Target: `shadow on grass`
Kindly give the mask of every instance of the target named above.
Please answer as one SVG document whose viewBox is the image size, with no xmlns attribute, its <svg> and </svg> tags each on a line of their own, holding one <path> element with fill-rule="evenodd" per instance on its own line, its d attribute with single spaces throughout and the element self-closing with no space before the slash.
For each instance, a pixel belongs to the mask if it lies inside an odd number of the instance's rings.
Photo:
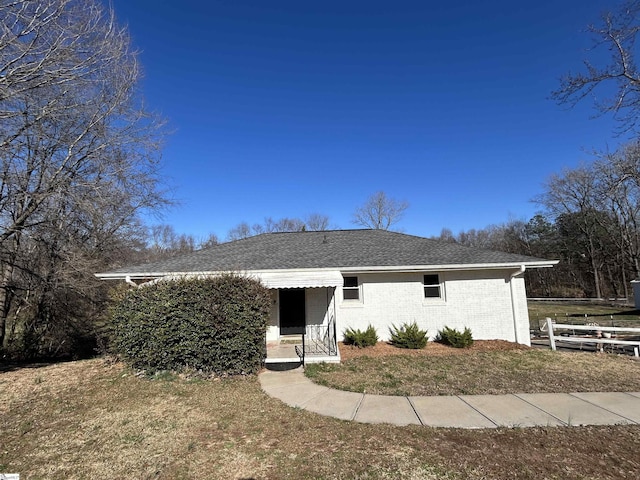
<svg viewBox="0 0 640 480">
<path fill-rule="evenodd" d="M 0 373 L 4 373 L 9 372 L 16 371 L 24 369 L 33 369 L 42 368 L 57 364 L 62 364 L 77 361 L 77 359 L 67 358 L 62 359 L 54 359 L 35 361 L 0 361 Z"/>
</svg>

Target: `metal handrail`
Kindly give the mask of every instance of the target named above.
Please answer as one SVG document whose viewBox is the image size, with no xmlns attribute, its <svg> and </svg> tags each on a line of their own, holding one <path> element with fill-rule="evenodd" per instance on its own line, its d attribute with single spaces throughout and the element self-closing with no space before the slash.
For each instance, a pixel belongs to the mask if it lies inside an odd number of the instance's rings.
<svg viewBox="0 0 640 480">
<path fill-rule="evenodd" d="M 303 335 L 303 348 L 305 354 L 316 355 L 327 355 L 332 356 L 337 355 L 337 348 L 335 319 L 330 313 L 329 322 L 325 325 L 307 325 L 305 328 L 305 332 Z M 307 340 L 305 343 L 305 336 Z"/>
<path fill-rule="evenodd" d="M 307 333 L 309 340 L 305 346 L 305 352 L 312 354 L 320 354 L 331 355 L 331 342 L 329 334 L 328 327 L 323 325 L 312 325 L 307 327 Z"/>
</svg>

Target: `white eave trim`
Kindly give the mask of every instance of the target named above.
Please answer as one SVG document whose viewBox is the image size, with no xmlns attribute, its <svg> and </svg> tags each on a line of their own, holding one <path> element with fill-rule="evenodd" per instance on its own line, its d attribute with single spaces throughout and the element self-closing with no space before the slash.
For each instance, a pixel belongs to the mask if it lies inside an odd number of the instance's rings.
<svg viewBox="0 0 640 480">
<path fill-rule="evenodd" d="M 300 282 L 304 283 L 307 277 L 306 283 L 326 283 L 318 286 L 342 286 L 342 281 L 338 282 L 338 276 L 342 277 L 342 273 L 404 272 L 418 272 L 464 270 L 494 270 L 519 269 L 523 266 L 528 269 L 533 268 L 548 268 L 557 264 L 559 260 L 543 260 L 532 262 L 520 262 L 477 264 L 422 265 L 406 266 L 385 266 L 328 268 L 290 269 L 242 271 L 236 271 L 235 273 L 253 276 L 275 285 L 284 284 L 288 282 L 292 284 L 290 279 L 298 278 Z M 214 271 L 203 271 L 199 272 L 145 272 L 99 273 L 94 275 L 98 278 L 104 280 L 136 280 L 145 279 L 150 280 L 162 278 L 177 278 L 219 275 L 230 272 Z M 289 287 L 269 287 L 272 288 L 301 288 L 293 286 Z"/>
<path fill-rule="evenodd" d="M 343 285 L 343 277 L 339 269 L 289 269 L 287 270 L 253 271 L 239 271 L 235 273 L 258 279 L 268 288 L 272 289 L 285 288 L 308 288 L 337 287 Z M 113 273 L 95 274 L 99 278 L 105 280 L 124 280 L 128 281 L 145 279 L 150 280 L 188 278 L 213 276 L 229 272 L 190 272 L 186 273 L 176 272 L 147 272 L 145 273 Z"/>
<path fill-rule="evenodd" d="M 517 269 L 524 267 L 528 269 L 533 268 L 547 268 L 552 267 L 558 263 L 558 260 L 542 260 L 544 261 L 528 262 L 492 263 L 486 264 L 458 264 L 436 265 L 397 266 L 359 267 L 347 267 L 339 269 L 341 272 L 356 273 L 383 272 L 412 272 L 435 271 L 445 271 L 462 270 L 466 271 L 473 270 L 494 270 Z"/>
</svg>

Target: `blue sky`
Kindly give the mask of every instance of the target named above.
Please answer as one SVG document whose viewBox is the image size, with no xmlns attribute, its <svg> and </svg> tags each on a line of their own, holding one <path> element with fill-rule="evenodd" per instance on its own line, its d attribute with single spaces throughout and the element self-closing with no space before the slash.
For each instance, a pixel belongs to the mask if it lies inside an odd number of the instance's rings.
<svg viewBox="0 0 640 480">
<path fill-rule="evenodd" d="M 119 21 L 128 25 L 145 71 L 143 90 L 149 106 L 166 117 L 173 132 L 163 152 L 164 171 L 179 205 L 154 222 L 170 223 L 179 232 L 203 236 L 211 232 L 224 239 L 229 229 L 243 221 L 259 224 L 266 217 L 302 217 L 315 211 L 329 216 L 335 227 L 352 228 L 351 213 L 378 189 L 411 204 L 398 228 L 415 235 L 436 235 L 445 227 L 455 232 L 531 217 L 539 207 L 530 202 L 548 176 L 590 158 L 587 150 L 613 148 L 622 140 L 612 135 L 614 125 L 609 117 L 594 118 L 590 102 L 569 111 L 548 98 L 563 73 L 579 70 L 593 40 L 583 31 L 612 2 L 581 0 L 523 2 L 503 1 L 289 1 L 204 1 L 112 0 Z"/>
</svg>

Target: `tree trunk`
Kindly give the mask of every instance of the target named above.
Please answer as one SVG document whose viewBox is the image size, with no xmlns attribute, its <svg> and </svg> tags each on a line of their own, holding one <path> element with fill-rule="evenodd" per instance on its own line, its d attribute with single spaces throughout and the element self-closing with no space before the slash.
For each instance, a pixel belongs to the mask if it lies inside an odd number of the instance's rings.
<svg viewBox="0 0 640 480">
<path fill-rule="evenodd" d="M 589 242 L 590 250 L 591 264 L 593 271 L 593 278 L 595 290 L 596 298 L 602 298 L 602 294 L 601 290 L 600 279 L 599 271 L 596 258 L 596 250 L 593 244 L 593 241 L 590 237 Z"/>
<path fill-rule="evenodd" d="M 6 335 L 7 319 L 9 315 L 11 300 L 11 282 L 13 275 L 13 267 L 10 263 L 6 263 L 2 268 L 0 280 L 0 351 L 4 350 L 3 349 Z"/>
</svg>

